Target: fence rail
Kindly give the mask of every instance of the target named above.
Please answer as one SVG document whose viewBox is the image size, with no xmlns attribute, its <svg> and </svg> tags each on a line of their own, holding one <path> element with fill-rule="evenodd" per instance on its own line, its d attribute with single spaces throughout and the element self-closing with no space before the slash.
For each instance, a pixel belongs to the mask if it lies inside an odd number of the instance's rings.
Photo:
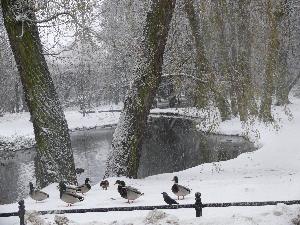
<svg viewBox="0 0 300 225">
<path fill-rule="evenodd" d="M 257 206 L 276 205 L 281 203 L 287 205 L 300 204 L 300 200 L 280 201 L 276 201 L 254 202 L 240 202 L 218 203 L 210 203 L 202 204 L 201 197 L 201 193 L 197 192 L 195 195 L 195 200 L 196 200 L 194 204 L 170 205 L 145 206 L 121 207 L 99 208 L 79 209 L 57 210 L 38 211 L 38 213 L 42 215 L 49 214 L 60 214 L 77 213 L 100 212 L 123 211 L 147 210 L 162 209 L 171 209 L 190 208 L 194 208 L 196 212 L 196 217 L 202 217 L 202 208 L 215 207 L 220 207 L 243 206 Z M 4 213 L 0 213 L 0 217 L 19 216 L 20 220 L 20 225 L 25 225 L 24 217 L 25 213 L 25 209 L 24 200 L 18 201 L 19 207 L 19 212 Z"/>
<path fill-rule="evenodd" d="M 275 205 L 280 204 L 280 203 L 288 205 L 300 204 L 300 200 L 292 200 L 288 201 L 274 201 L 256 202 L 240 202 L 222 203 L 209 203 L 203 204 L 203 208 L 208 207 L 223 207 L 240 206 L 258 206 Z"/>
<path fill-rule="evenodd" d="M 186 204 L 184 205 L 166 205 L 148 206 L 144 206 L 124 207 L 119 207 L 103 208 L 99 208 L 79 209 L 59 210 L 53 210 L 41 211 L 37 212 L 42 215 L 49 214 L 56 214 L 75 213 L 79 213 L 98 212 L 102 212 L 121 211 L 126 211 L 145 210 L 164 209 L 170 209 L 189 208 L 195 208 L 195 205 L 193 204 Z"/>
</svg>

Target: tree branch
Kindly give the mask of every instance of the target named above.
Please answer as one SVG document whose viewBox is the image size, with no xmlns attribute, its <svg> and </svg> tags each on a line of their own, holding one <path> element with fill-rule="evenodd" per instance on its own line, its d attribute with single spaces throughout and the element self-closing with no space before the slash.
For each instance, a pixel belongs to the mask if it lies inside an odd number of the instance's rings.
<svg viewBox="0 0 300 225">
<path fill-rule="evenodd" d="M 33 20 L 26 18 L 22 18 L 23 21 L 33 22 L 37 24 L 50 22 L 51 20 L 55 19 L 60 16 L 68 16 L 72 18 L 75 24 L 77 24 L 80 28 L 84 29 L 92 34 L 102 41 L 103 41 L 103 37 L 102 39 L 97 32 L 88 27 L 84 25 L 79 22 L 78 21 L 75 15 L 70 12 L 64 11 L 66 12 L 60 12 L 45 19 L 39 20 Z"/>
<path fill-rule="evenodd" d="M 300 72 L 299 72 L 295 79 L 289 84 L 288 89 L 288 94 L 290 92 L 292 88 L 293 88 L 300 78 Z"/>
<path fill-rule="evenodd" d="M 162 77 L 170 77 L 174 76 L 175 77 L 179 77 L 190 78 L 197 81 L 198 82 L 203 83 L 201 84 L 206 84 L 209 82 L 204 81 L 201 79 L 197 77 L 191 75 L 187 75 L 187 74 L 182 73 L 180 74 L 163 74 Z"/>
<path fill-rule="evenodd" d="M 74 19 L 75 18 L 74 15 L 73 15 L 69 12 L 60 12 L 47 18 L 42 20 L 38 20 L 34 22 L 39 23 L 46 23 L 52 20 L 57 18 L 58 17 L 62 15 L 66 15 L 70 16 Z"/>
</svg>

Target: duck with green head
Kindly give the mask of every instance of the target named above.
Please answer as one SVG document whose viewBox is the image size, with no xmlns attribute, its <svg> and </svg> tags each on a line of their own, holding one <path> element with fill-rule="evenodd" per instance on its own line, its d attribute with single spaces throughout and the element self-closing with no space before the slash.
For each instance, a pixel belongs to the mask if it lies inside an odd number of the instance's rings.
<svg viewBox="0 0 300 225">
<path fill-rule="evenodd" d="M 125 182 L 120 180 L 117 180 L 115 184 L 118 184 L 118 191 L 122 198 L 124 198 L 128 200 L 128 202 L 129 204 L 131 200 L 132 202 L 141 196 L 145 194 L 143 193 L 142 193 L 137 189 L 133 187 L 129 186 L 126 186 Z"/>
<path fill-rule="evenodd" d="M 77 194 L 73 192 L 69 192 L 67 191 L 67 187 L 64 182 L 60 182 L 59 184 L 60 198 L 63 201 L 69 204 L 67 205 L 70 206 L 73 204 L 84 200 L 84 198 L 80 195 Z"/>
</svg>

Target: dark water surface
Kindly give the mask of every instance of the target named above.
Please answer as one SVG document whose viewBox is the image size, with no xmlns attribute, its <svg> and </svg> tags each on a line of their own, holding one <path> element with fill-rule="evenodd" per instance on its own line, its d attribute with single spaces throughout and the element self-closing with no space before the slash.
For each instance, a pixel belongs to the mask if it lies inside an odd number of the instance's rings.
<svg viewBox="0 0 300 225">
<path fill-rule="evenodd" d="M 98 129 L 72 132 L 71 137 L 72 145 L 76 168 L 82 168 L 86 171 L 80 175 L 78 175 L 78 182 L 83 183 L 85 178 L 88 177 L 93 181 L 92 184 L 96 183 L 101 180 L 104 174 L 105 164 L 106 158 L 111 146 L 112 135 L 115 129 L 104 128 L 106 129 Z M 0 204 L 5 204 L 10 203 L 25 197 L 29 191 L 28 183 L 31 182 L 35 183 L 35 172 L 34 165 L 35 149 L 26 149 L 28 150 L 6 153 L 0 153 Z"/>
<path fill-rule="evenodd" d="M 184 169 L 193 167 L 206 162 L 213 162 L 235 158 L 241 153 L 255 150 L 254 145 L 250 142 L 239 136 L 234 136 L 210 134 L 205 134 L 200 132 L 195 129 L 195 125 L 191 120 L 168 118 L 152 118 L 147 129 L 146 136 L 142 149 L 138 176 L 141 177 L 162 173 L 179 171 Z M 78 176 L 78 182 L 82 183 L 86 177 L 90 178 L 94 184 L 100 181 L 104 174 L 106 157 L 111 148 L 111 142 L 114 128 L 102 128 L 100 129 L 72 132 L 71 138 L 76 167 L 85 169 L 84 173 Z M 29 191 L 28 183 L 31 181 L 35 183 L 34 166 L 35 149 L 13 152 L 0 152 L 0 204 L 5 204 L 13 202 L 27 196 Z"/>
</svg>

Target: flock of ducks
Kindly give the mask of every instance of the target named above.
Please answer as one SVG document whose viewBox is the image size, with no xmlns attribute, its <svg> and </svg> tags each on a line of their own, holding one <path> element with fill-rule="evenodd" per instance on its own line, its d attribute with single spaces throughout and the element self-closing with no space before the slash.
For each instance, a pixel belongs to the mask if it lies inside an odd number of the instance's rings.
<svg viewBox="0 0 300 225">
<path fill-rule="evenodd" d="M 86 177 L 84 184 L 77 186 L 67 186 L 64 182 L 60 182 L 58 186 L 60 193 L 60 199 L 66 203 L 70 206 L 73 204 L 84 200 L 84 197 L 82 196 L 90 190 L 91 190 L 90 179 Z M 126 186 L 125 182 L 121 180 L 117 180 L 114 185 L 118 185 L 118 191 L 121 197 L 127 200 L 128 203 L 132 202 L 144 194 L 136 188 L 130 186 Z M 178 177 L 175 175 L 173 179 L 174 183 L 171 188 L 172 192 L 177 196 L 179 201 L 181 195 L 183 200 L 186 195 L 191 193 L 190 189 L 182 185 L 178 185 Z M 30 189 L 29 196 L 36 201 L 43 201 L 48 198 L 50 198 L 48 194 L 40 190 L 34 188 L 33 184 L 31 182 L 29 183 Z M 175 204 L 180 204 L 173 199 L 165 192 L 162 193 L 165 202 L 170 205 Z M 100 186 L 103 190 L 107 190 L 109 186 L 109 182 L 106 180 L 100 182 Z"/>
</svg>

